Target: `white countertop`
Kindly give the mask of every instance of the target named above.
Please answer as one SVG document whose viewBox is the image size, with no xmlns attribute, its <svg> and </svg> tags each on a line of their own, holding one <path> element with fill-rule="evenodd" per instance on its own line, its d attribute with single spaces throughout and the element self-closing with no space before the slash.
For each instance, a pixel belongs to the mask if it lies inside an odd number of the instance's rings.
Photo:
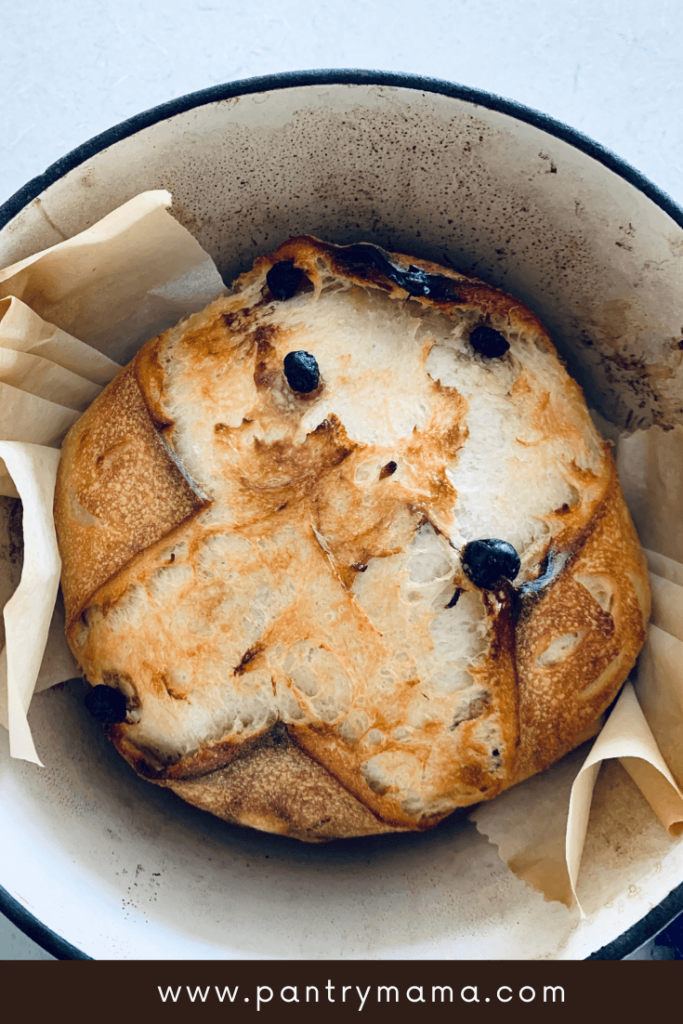
<svg viewBox="0 0 683 1024">
<path fill-rule="evenodd" d="M 678 201 L 683 203 L 683 134 L 680 130 L 683 87 L 680 65 L 683 37 L 683 14 L 677 0 L 566 0 L 562 3 L 534 0 L 352 0 L 340 4 L 331 0 L 262 0 L 255 6 L 232 0 L 26 0 L 21 4 L 2 4 L 2 132 L 0 136 L 0 202 L 75 146 L 124 119 L 164 101 L 215 84 L 274 72 L 320 68 L 359 68 L 408 72 L 441 78 L 497 93 L 542 111 L 582 131 L 625 158 Z"/>
<path fill-rule="evenodd" d="M 360 68 L 426 75 L 493 92 L 528 105 L 578 129 L 623 157 L 683 206 L 683 78 L 680 67 L 683 48 L 683 13 L 677 0 L 566 0 L 562 4 L 539 0 L 347 0 L 342 4 L 328 0 L 263 0 L 251 6 L 234 0 L 47 0 L 26 0 L 21 4 L 3 3 L 0 16 L 2 27 L 0 167 L 0 203 L 74 147 L 124 119 L 177 96 L 220 83 L 277 72 L 322 68 Z M 0 959 L 52 959 L 44 952 L 0 915 Z"/>
</svg>

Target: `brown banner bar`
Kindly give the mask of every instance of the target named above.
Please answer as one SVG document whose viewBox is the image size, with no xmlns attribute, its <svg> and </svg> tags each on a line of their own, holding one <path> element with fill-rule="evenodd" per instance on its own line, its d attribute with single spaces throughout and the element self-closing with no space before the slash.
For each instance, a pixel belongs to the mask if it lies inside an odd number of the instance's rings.
<svg viewBox="0 0 683 1024">
<path fill-rule="evenodd" d="M 673 999 L 681 978 L 673 963 L 648 968 L 658 974 L 647 982 L 641 966 L 621 966 L 613 963 L 409 962 L 275 962 L 233 961 L 229 962 L 174 962 L 6 963 L 0 970 L 5 996 L 30 1020 L 47 1014 L 77 1021 L 95 1016 L 99 1024 L 120 1023 L 123 1014 L 150 1021 L 267 1021 L 346 1020 L 392 1016 L 406 1022 L 469 1020 L 561 1021 L 609 1015 L 627 1010 L 633 1015 L 652 1013 L 654 985 L 660 1007 L 668 989 Z"/>
</svg>

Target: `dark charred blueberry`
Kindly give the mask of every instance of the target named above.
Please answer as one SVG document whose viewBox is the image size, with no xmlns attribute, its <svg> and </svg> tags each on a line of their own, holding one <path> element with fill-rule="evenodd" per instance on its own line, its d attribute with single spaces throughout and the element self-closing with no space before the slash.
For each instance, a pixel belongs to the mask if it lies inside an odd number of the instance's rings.
<svg viewBox="0 0 683 1024">
<path fill-rule="evenodd" d="M 473 330 L 470 334 L 470 342 L 473 348 L 482 355 L 488 358 L 501 358 L 509 349 L 509 344 L 501 333 L 486 325 L 480 325 Z"/>
<path fill-rule="evenodd" d="M 122 693 L 118 690 L 106 685 L 96 685 L 85 696 L 84 704 L 91 715 L 106 724 L 115 724 L 125 721 L 127 712 L 126 699 Z"/>
<path fill-rule="evenodd" d="M 449 601 L 445 606 L 446 610 L 455 607 L 457 604 L 461 593 L 461 589 L 456 589 L 453 595 Z"/>
<path fill-rule="evenodd" d="M 373 276 L 371 272 L 376 271 L 407 291 L 413 297 L 423 296 L 435 301 L 452 302 L 459 302 L 457 286 L 453 280 L 442 275 L 430 273 L 411 263 L 407 270 L 396 265 L 385 250 L 370 243 L 358 243 L 353 245 L 336 247 L 339 262 L 343 264 L 348 272 L 363 277 Z"/>
<path fill-rule="evenodd" d="M 518 573 L 521 565 L 519 555 L 511 544 L 499 539 L 486 539 L 471 541 L 463 548 L 461 558 L 464 571 L 474 585 L 487 590 L 492 589 L 504 579 L 514 580 Z"/>
<path fill-rule="evenodd" d="M 314 356 L 303 350 L 287 353 L 284 359 L 284 373 L 290 387 L 294 392 L 307 394 L 315 390 L 319 386 L 320 376 L 318 365 Z"/>
<path fill-rule="evenodd" d="M 382 467 L 380 471 L 379 478 L 381 480 L 385 478 L 394 474 L 397 468 L 397 463 L 392 460 Z"/>
<path fill-rule="evenodd" d="M 297 267 L 292 262 L 282 261 L 273 265 L 266 275 L 266 282 L 271 293 L 276 300 L 283 301 L 292 297 L 298 289 L 303 277 L 303 270 Z"/>
</svg>

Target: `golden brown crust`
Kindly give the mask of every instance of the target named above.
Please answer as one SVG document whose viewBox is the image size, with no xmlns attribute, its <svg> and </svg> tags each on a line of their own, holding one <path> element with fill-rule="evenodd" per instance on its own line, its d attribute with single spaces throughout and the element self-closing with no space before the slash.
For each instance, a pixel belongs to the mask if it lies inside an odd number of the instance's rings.
<svg viewBox="0 0 683 1024">
<path fill-rule="evenodd" d="M 379 266 L 364 262 L 363 247 L 338 247 L 299 237 L 260 259 L 236 284 L 236 293 L 147 344 L 69 434 L 65 446 L 54 506 L 65 575 L 69 641 L 93 683 L 117 685 L 128 695 L 132 718 L 110 730 L 116 746 L 139 773 L 225 819 L 310 841 L 432 826 L 457 807 L 484 800 L 549 765 L 588 736 L 636 661 L 649 611 L 646 567 L 622 497 L 609 447 L 595 440 L 580 390 L 561 370 L 544 327 L 517 299 L 428 261 L 383 252 Z M 418 304 L 470 324 L 491 322 L 528 347 L 503 398 L 527 415 L 519 424 L 514 460 L 557 436 L 573 454 L 562 462 L 563 493 L 577 495 L 534 515 L 546 522 L 546 539 L 529 544 L 518 582 L 485 592 L 468 608 L 486 625 L 486 650 L 467 664 L 469 703 L 457 692 L 448 700 L 417 675 L 402 677 L 388 698 L 373 696 L 366 682 L 392 657 L 391 618 L 380 630 L 368 610 L 374 600 L 362 574 L 406 553 L 423 527 L 432 533 L 432 553 L 454 530 L 453 508 L 462 500 L 448 471 L 467 449 L 472 401 L 424 371 L 434 340 L 422 347 L 413 372 L 424 376 L 423 397 L 432 411 L 426 424 L 386 446 L 353 438 L 335 413 L 301 434 L 300 424 L 326 397 L 329 380 L 292 404 L 282 380 L 282 353 L 300 346 L 297 322 L 278 318 L 264 281 L 268 269 L 283 260 L 303 268 L 317 298 L 331 276 L 404 302 L 411 280 L 434 287 L 419 271 L 454 283 L 432 295 L 412 293 Z M 202 639 L 215 609 L 227 607 L 229 594 L 200 566 L 227 528 L 202 515 L 221 501 L 188 478 L 172 449 L 178 430 L 168 399 L 169 353 L 192 369 L 183 386 L 210 403 L 219 372 L 246 373 L 249 397 L 241 424 L 226 399 L 225 421 L 212 422 L 211 439 L 230 500 L 229 529 L 246 551 L 242 580 L 267 579 L 276 592 L 296 578 L 299 596 L 252 644 L 244 644 L 225 669 L 242 700 L 265 680 L 278 710 L 257 728 L 213 733 L 177 755 L 159 750 L 137 725 L 146 700 L 159 709 L 160 721 L 178 722 L 177 708 L 201 690 L 216 658 L 214 638 Z M 167 639 L 148 656 L 153 634 L 146 625 L 135 645 L 109 625 L 135 590 L 150 593 L 176 554 L 195 580 L 198 625 L 178 627 L 194 659 L 193 682 L 180 685 L 170 677 L 184 650 L 175 648 L 174 614 L 186 623 L 189 605 L 169 602 L 170 623 L 149 619 Z M 318 634 L 317 646 L 351 681 L 350 711 L 370 719 L 362 744 L 351 738 L 343 715 L 323 717 L 293 684 L 287 655 Z M 359 514 L 359 475 L 376 449 L 376 489 L 365 487 Z M 477 591 L 454 562 L 451 589 L 469 597 Z M 273 529 L 289 537 L 284 551 L 269 546 Z M 322 617 L 342 623 L 337 633 L 316 623 Z M 538 483 L 554 466 L 541 456 Z M 409 563 L 397 562 L 397 573 L 409 580 Z M 333 597 L 321 588 L 333 578 Z M 121 655 L 121 636 L 133 654 Z M 353 659 L 343 657 L 352 636 Z M 288 705 L 276 703 L 289 687 Z M 382 272 L 383 259 L 398 272 Z M 544 354 L 535 371 L 534 350 Z M 397 458 L 406 471 L 394 476 Z M 78 619 L 90 608 L 93 622 Z M 407 583 L 401 601 L 412 601 Z M 255 419 L 263 432 L 250 434 Z"/>
<path fill-rule="evenodd" d="M 78 617 L 96 590 L 119 572 L 130 560 L 198 511 L 206 503 L 184 476 L 152 423 L 132 367 L 127 367 L 99 396 L 70 432 L 64 442 L 59 469 L 54 511 L 63 564 L 62 581 L 68 629 Z"/>
<path fill-rule="evenodd" d="M 196 779 L 163 782 L 185 800 L 230 822 L 313 842 L 397 831 L 378 818 L 342 786 L 330 773 L 299 749 L 282 726 L 277 726 L 229 765 Z"/>
<path fill-rule="evenodd" d="M 521 743 L 517 773 L 519 780 L 544 769 L 572 748 L 574 736 L 587 728 L 607 709 L 628 675 L 645 640 L 645 627 L 650 613 L 646 563 L 620 489 L 614 460 L 609 456 L 610 478 L 607 494 L 585 529 L 585 536 L 553 583 L 524 609 L 517 630 L 517 662 L 519 676 Z M 549 637 L 577 634 L 576 650 L 571 658 L 543 664 Z M 597 581 L 597 597 L 586 593 L 586 581 Z M 636 586 L 644 581 L 642 592 L 648 603 L 642 608 Z"/>
</svg>

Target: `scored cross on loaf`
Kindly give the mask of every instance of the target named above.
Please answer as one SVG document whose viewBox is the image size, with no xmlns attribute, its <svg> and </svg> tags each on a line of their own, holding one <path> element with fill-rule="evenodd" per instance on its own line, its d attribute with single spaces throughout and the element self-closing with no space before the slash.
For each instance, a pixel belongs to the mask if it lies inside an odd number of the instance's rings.
<svg viewBox="0 0 683 1024">
<path fill-rule="evenodd" d="M 337 246 L 302 236 L 261 258 L 236 283 L 234 292 L 147 343 L 72 429 L 64 444 L 55 502 L 69 643 L 92 685 L 91 710 L 109 723 L 111 740 L 139 773 L 228 820 L 309 840 L 431 827 L 457 807 L 476 803 L 545 768 L 590 735 L 634 664 L 650 610 L 645 564 L 619 485 L 612 455 L 590 420 L 580 389 L 565 371 L 543 326 L 522 304 L 500 291 L 447 269 L 365 244 Z"/>
</svg>

